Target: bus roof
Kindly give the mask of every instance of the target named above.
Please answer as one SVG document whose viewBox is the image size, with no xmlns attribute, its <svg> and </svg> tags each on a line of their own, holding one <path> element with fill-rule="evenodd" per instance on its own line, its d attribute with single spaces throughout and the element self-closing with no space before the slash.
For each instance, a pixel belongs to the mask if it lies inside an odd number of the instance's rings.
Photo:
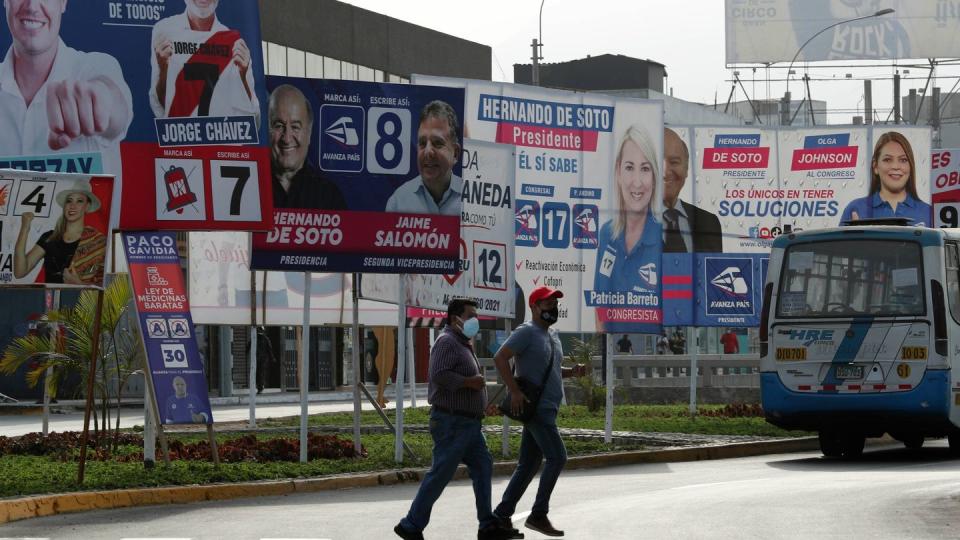
<svg viewBox="0 0 960 540">
<path fill-rule="evenodd" d="M 871 226 L 852 225 L 839 227 L 803 230 L 780 235 L 773 241 L 773 247 L 782 249 L 791 244 L 803 242 L 839 240 L 849 240 L 851 235 L 873 238 L 914 238 L 923 245 L 941 245 L 944 240 L 960 240 L 960 229 L 938 229 L 924 227 L 883 225 Z"/>
</svg>

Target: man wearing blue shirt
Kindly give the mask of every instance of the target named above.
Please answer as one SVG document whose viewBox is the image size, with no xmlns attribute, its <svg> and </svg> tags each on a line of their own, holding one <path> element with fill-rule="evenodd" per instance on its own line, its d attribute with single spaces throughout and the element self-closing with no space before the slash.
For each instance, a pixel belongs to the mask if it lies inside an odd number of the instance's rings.
<svg viewBox="0 0 960 540">
<path fill-rule="evenodd" d="M 204 406 L 196 396 L 192 394 L 187 394 L 187 385 L 185 379 L 181 376 L 177 376 L 173 378 L 173 386 L 175 391 L 175 395 L 169 396 L 166 400 L 163 419 L 163 424 L 207 423 L 209 418 Z"/>
<path fill-rule="evenodd" d="M 448 103 L 436 100 L 427 104 L 421 112 L 418 133 L 417 163 L 420 174 L 397 188 L 387 202 L 385 211 L 392 212 L 450 215 L 455 216 L 460 214 L 463 185 L 462 178 L 453 174 L 453 168 L 460 156 L 461 148 L 458 136 L 459 126 L 455 111 Z"/>
</svg>

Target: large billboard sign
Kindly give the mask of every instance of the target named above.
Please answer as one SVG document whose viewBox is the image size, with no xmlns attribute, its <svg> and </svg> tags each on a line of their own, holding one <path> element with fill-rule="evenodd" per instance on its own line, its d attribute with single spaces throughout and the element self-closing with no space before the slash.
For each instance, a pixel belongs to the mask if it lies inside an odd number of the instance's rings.
<svg viewBox="0 0 960 540">
<path fill-rule="evenodd" d="M 397 303 L 399 278 L 405 280 L 406 302 L 408 306 L 445 311 L 450 299 L 457 297 L 469 297 L 476 301 L 480 315 L 513 318 L 515 314 L 514 218 L 515 176 L 514 150 L 512 146 L 466 139 L 461 158 L 464 186 L 462 201 L 460 240 L 460 262 L 456 271 L 448 274 L 411 274 L 407 275 L 365 274 L 362 280 L 362 297 Z"/>
<path fill-rule="evenodd" d="M 30 2 L 12 0 L 4 3 L 7 25 L 0 33 L 0 50 L 5 52 L 0 68 L 0 113 L 7 127 L 0 136 L 0 167 L 42 172 L 105 173 L 121 179 L 120 227 L 124 229 L 156 229 L 179 230 L 226 229 L 266 230 L 270 223 L 269 164 L 261 109 L 265 99 L 258 5 L 255 0 L 234 0 L 230 2 L 199 2 L 195 0 L 154 0 Z"/>
<path fill-rule="evenodd" d="M 49 288 L 103 287 L 111 230 L 111 213 L 115 178 L 106 176 L 36 173 L 25 171 L 0 170 L 0 286 L 45 286 Z"/>
<path fill-rule="evenodd" d="M 416 76 L 417 83 L 466 87 L 465 125 L 471 138 L 516 147 L 516 179 L 514 223 L 517 286 L 525 299 L 536 286 L 545 285 L 562 290 L 566 296 L 560 300 L 560 321 L 554 326 L 562 331 L 657 332 L 663 319 L 661 297 L 663 209 L 662 194 L 663 112 L 662 102 L 622 99 L 594 94 L 579 94 L 518 85 Z"/>
<path fill-rule="evenodd" d="M 304 272 L 255 272 L 255 290 L 251 285 L 250 254 L 250 233 L 223 231 L 189 232 L 189 299 L 194 323 L 202 324 L 250 325 L 255 315 L 256 325 L 277 325 L 296 326 L 303 323 L 303 308 L 306 292 Z M 310 278 L 310 324 L 314 326 L 328 324 L 346 325 L 352 322 L 352 275 L 348 273 L 311 273 Z M 362 299 L 359 303 L 359 319 L 361 324 L 368 326 L 395 326 L 397 322 L 396 306 Z"/>
<path fill-rule="evenodd" d="M 958 55 L 956 36 L 960 30 L 960 18 L 955 4 L 938 0 L 889 0 L 873 1 L 816 0 L 725 0 L 726 35 L 726 64 L 789 62 L 796 56 L 796 62 L 839 60 L 898 60 L 914 58 L 952 58 Z M 880 16 L 872 16 L 877 12 L 888 8 L 894 11 Z"/>
<path fill-rule="evenodd" d="M 463 93 L 461 89 L 334 80 L 269 77 L 273 195 L 276 205 L 272 232 L 253 235 L 253 268 L 266 270 L 446 274 L 456 273 L 460 250 L 459 225 L 464 186 L 459 158 L 462 143 Z"/>
</svg>

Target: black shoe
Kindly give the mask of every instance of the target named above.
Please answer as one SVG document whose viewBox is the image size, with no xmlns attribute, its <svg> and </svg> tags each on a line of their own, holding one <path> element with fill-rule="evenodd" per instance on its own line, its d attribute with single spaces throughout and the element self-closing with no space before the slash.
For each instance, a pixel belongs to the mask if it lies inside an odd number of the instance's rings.
<svg viewBox="0 0 960 540">
<path fill-rule="evenodd" d="M 511 518 L 502 517 L 497 515 L 498 514 L 493 514 L 493 516 L 497 521 L 498 526 L 502 529 L 509 531 L 511 535 L 507 538 L 514 539 L 523 539 L 525 535 L 513 526 Z"/>
<path fill-rule="evenodd" d="M 546 514 L 532 514 L 525 520 L 525 527 L 541 533 L 545 535 L 557 537 L 564 536 L 564 532 L 555 528 L 548 519 Z"/>
<path fill-rule="evenodd" d="M 478 530 L 477 540 L 507 540 L 525 537 L 518 530 L 511 527 L 503 527 L 499 521 Z"/>
<path fill-rule="evenodd" d="M 424 540 L 424 535 L 420 532 L 414 532 L 406 530 L 402 525 L 398 523 L 394 528 L 394 531 L 397 535 L 405 540 Z"/>
</svg>

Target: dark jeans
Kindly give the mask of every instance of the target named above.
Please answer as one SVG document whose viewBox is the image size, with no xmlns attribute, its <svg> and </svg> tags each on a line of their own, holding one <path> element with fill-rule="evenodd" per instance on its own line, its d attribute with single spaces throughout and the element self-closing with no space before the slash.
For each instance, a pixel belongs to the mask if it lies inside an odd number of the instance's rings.
<svg viewBox="0 0 960 540">
<path fill-rule="evenodd" d="M 430 431 L 434 442 L 431 467 L 422 481 L 408 513 L 401 521 L 401 526 L 410 531 L 423 531 L 429 522 L 432 507 L 452 478 L 458 466 L 461 462 L 467 465 L 474 490 L 479 527 L 483 528 L 495 522 L 491 512 L 491 480 L 493 460 L 481 430 L 480 420 L 455 415 L 433 410 L 430 415 Z"/>
<path fill-rule="evenodd" d="M 567 460 L 567 453 L 556 424 L 557 409 L 552 408 L 540 408 L 534 419 L 524 425 L 517 466 L 504 493 L 502 500 L 494 511 L 497 516 L 508 518 L 514 514 L 517 504 L 540 467 L 541 463 L 545 461 L 531 514 L 547 514 L 549 510 L 549 501 L 560 474 Z"/>
</svg>

